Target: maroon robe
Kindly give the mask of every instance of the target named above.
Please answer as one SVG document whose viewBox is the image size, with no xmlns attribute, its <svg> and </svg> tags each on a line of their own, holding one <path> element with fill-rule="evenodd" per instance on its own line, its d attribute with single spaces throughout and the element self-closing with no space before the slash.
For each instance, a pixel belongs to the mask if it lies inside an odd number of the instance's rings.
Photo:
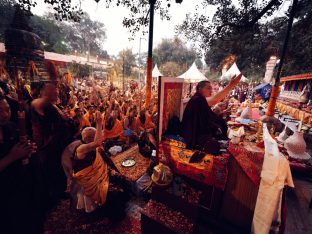
<svg viewBox="0 0 312 234">
<path fill-rule="evenodd" d="M 227 127 L 225 121 L 214 113 L 209 106 L 206 98 L 197 92 L 192 97 L 189 102 L 188 102 L 183 115 L 182 126 L 182 135 L 184 138 L 189 149 L 196 149 L 203 150 L 209 153 L 217 154 L 219 150 L 219 145 L 217 141 L 221 139 L 226 139 Z M 217 133 L 220 132 L 221 134 Z"/>
<path fill-rule="evenodd" d="M 52 203 L 56 201 L 59 196 L 65 191 L 66 187 L 66 177 L 61 164 L 61 156 L 64 149 L 70 142 L 70 134 L 69 127 L 68 123 L 64 120 L 56 108 L 52 104 L 48 103 L 43 108 L 44 115 L 39 115 L 33 107 L 32 110 L 32 119 L 33 137 L 38 147 L 37 154 L 38 158 L 41 169 L 42 176 L 44 189 L 48 194 L 48 198 Z"/>
</svg>

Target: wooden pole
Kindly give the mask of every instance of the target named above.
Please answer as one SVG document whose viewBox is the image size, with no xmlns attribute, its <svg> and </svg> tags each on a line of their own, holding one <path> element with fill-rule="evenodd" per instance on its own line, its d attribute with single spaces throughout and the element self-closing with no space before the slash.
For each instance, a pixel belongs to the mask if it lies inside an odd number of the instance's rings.
<svg viewBox="0 0 312 234">
<path fill-rule="evenodd" d="M 290 16 L 289 18 L 288 25 L 284 42 L 280 58 L 280 60 L 276 77 L 274 85 L 273 85 L 270 99 L 267 112 L 266 115 L 270 117 L 274 117 L 275 109 L 277 98 L 279 94 L 280 88 L 279 89 L 280 83 L 280 79 L 282 68 L 284 61 L 288 45 L 290 35 L 292 27 L 294 17 L 298 0 L 293 0 L 293 4 L 291 10 Z"/>
<path fill-rule="evenodd" d="M 153 41 L 153 33 L 154 15 L 154 11 L 156 0 L 149 0 L 150 8 L 150 12 L 149 31 L 148 52 L 147 63 L 147 70 L 146 89 L 146 100 L 145 105 L 146 109 L 150 104 L 151 100 L 151 96 L 152 78 L 152 59 Z"/>
</svg>

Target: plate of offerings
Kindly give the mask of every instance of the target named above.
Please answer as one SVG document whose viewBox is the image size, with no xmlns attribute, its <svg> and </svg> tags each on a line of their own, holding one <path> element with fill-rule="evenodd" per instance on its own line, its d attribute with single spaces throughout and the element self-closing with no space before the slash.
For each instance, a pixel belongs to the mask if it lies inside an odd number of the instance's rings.
<svg viewBox="0 0 312 234">
<path fill-rule="evenodd" d="M 135 159 L 133 158 L 128 158 L 124 160 L 121 162 L 121 165 L 124 167 L 131 167 L 135 165 L 136 163 Z"/>
</svg>

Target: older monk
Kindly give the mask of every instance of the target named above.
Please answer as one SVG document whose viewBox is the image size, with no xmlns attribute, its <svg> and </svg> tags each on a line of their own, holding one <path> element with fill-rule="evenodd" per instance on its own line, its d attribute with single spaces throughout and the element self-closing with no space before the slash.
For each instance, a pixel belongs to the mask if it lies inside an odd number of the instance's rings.
<svg viewBox="0 0 312 234">
<path fill-rule="evenodd" d="M 213 96 L 212 97 L 212 87 L 210 82 L 205 80 L 198 83 L 196 89 L 196 93 L 192 97 L 188 103 L 185 109 L 183 116 L 182 124 L 183 132 L 182 134 L 187 144 L 187 148 L 192 149 L 202 150 L 208 153 L 215 154 L 219 154 L 219 145 L 217 140 L 226 139 L 227 131 L 227 127 L 225 121 L 219 117 L 211 110 L 211 106 L 213 106 L 217 104 L 224 99 L 227 95 L 239 82 L 243 74 L 233 77 L 228 85 L 223 89 Z"/>
</svg>

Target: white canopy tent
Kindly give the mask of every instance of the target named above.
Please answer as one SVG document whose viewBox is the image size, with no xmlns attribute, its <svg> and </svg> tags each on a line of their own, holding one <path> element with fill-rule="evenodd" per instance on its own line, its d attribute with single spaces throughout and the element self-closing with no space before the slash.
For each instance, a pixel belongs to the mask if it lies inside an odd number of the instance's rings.
<svg viewBox="0 0 312 234">
<path fill-rule="evenodd" d="M 207 79 L 198 69 L 195 63 L 195 61 L 190 68 L 184 73 L 177 78 L 181 78 L 191 83 L 197 83 L 203 80 L 207 80 Z"/>
<path fill-rule="evenodd" d="M 225 74 L 220 77 L 220 80 L 229 80 L 235 75 L 239 75 L 241 73 L 237 66 L 238 65 L 234 62 L 232 66 L 231 65 L 230 69 L 225 72 Z M 244 76 L 242 76 L 241 81 L 242 82 L 248 82 L 248 79 Z"/>
<path fill-rule="evenodd" d="M 152 71 L 152 77 L 155 78 L 161 76 L 163 76 L 161 72 L 159 70 L 157 65 L 156 63 Z"/>
<path fill-rule="evenodd" d="M 157 65 L 156 63 L 152 71 L 152 77 L 154 82 L 157 82 L 159 76 L 163 76 L 163 75 L 159 70 Z M 146 82 L 146 78 L 147 78 L 145 74 L 145 84 Z"/>
</svg>

